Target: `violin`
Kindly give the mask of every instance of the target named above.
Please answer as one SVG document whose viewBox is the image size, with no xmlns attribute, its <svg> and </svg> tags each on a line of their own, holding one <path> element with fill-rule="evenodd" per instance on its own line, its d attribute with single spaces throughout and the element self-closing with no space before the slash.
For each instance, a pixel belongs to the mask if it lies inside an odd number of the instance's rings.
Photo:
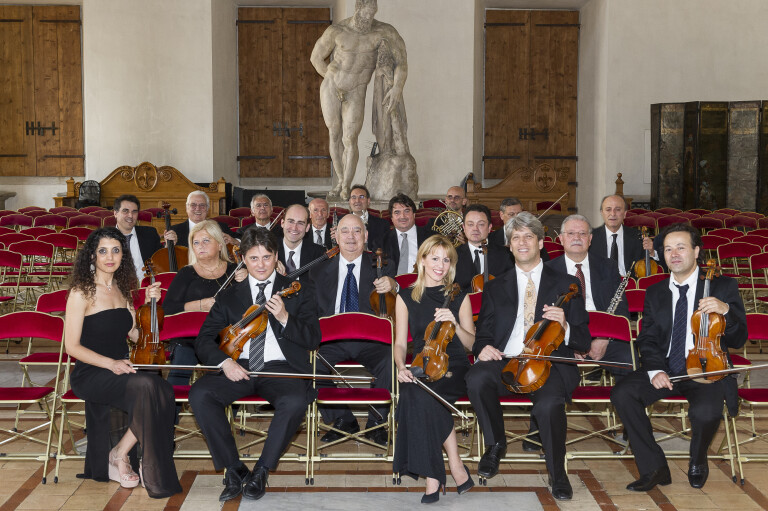
<svg viewBox="0 0 768 511">
<path fill-rule="evenodd" d="M 326 260 L 330 259 L 338 255 L 340 250 L 338 246 L 334 246 L 334 247 L 328 250 L 321 256 L 317 258 L 298 268 L 286 276 L 292 280 L 297 278 L 301 275 L 308 271 L 313 267 L 319 263 Z"/>
<path fill-rule="evenodd" d="M 478 292 L 483 290 L 484 284 L 491 280 L 495 278 L 493 275 L 489 275 L 488 254 L 488 246 L 487 239 L 482 242 L 482 252 L 484 260 L 484 269 L 482 274 L 478 274 L 473 277 L 471 283 L 472 288 L 472 292 Z"/>
<path fill-rule="evenodd" d="M 456 332 L 456 326 L 450 321 L 432 321 L 427 325 L 424 336 L 425 345 L 421 352 L 414 357 L 410 369 L 415 378 L 424 378 L 431 382 L 441 379 L 447 373 L 449 362 L 449 357 L 445 350 Z M 446 308 L 455 298 L 459 294 L 460 286 L 454 282 L 441 307 Z"/>
<path fill-rule="evenodd" d="M 268 312 L 265 304 L 254 304 L 247 309 L 239 321 L 222 329 L 219 334 L 220 339 L 219 348 L 234 360 L 238 359 L 242 353 L 244 346 L 249 340 L 257 338 L 260 334 L 264 332 L 268 324 Z M 275 293 L 283 298 L 287 298 L 296 293 L 301 289 L 301 284 L 295 280 L 290 286 Z"/>
<path fill-rule="evenodd" d="M 501 375 L 503 383 L 511 392 L 520 393 L 527 393 L 532 392 L 542 387 L 548 378 L 551 367 L 551 361 L 533 358 L 529 359 L 512 358 L 505 366 Z M 525 337 L 523 353 L 535 357 L 549 357 L 560 345 L 564 339 L 565 330 L 559 322 L 543 319 L 530 327 Z M 561 308 L 572 298 L 578 294 L 578 288 L 577 284 L 570 284 L 569 291 L 559 296 L 554 306 Z"/>
<path fill-rule="evenodd" d="M 686 371 L 689 376 L 705 372 L 722 371 L 731 368 L 726 353 L 720 348 L 720 338 L 725 331 L 726 323 L 724 316 L 718 313 L 703 313 L 697 310 L 691 317 L 691 328 L 695 339 L 694 346 L 688 354 L 686 361 Z M 707 263 L 707 273 L 701 277 L 705 279 L 703 298 L 710 297 L 710 283 L 713 277 L 719 274 L 720 270 L 716 265 L 714 260 L 710 259 Z M 699 378 L 695 380 L 702 383 L 711 383 L 724 378 L 727 374 L 716 374 L 703 378 Z"/>
<path fill-rule="evenodd" d="M 644 259 L 636 261 L 633 267 L 635 275 L 639 278 L 656 274 L 663 273 L 661 268 L 650 256 L 649 250 L 644 250 Z M 641 227 L 642 237 L 644 238 L 648 237 L 648 231 L 646 226 Z"/>
<path fill-rule="evenodd" d="M 395 314 L 394 316 L 397 295 L 394 290 L 384 293 L 379 293 L 374 289 L 370 295 L 370 301 L 371 309 L 380 317 L 389 319 L 394 325 L 395 321 Z M 382 249 L 378 248 L 376 251 L 376 269 L 377 279 L 383 278 L 383 273 L 382 268 L 385 263 L 384 261 Z"/>
<path fill-rule="evenodd" d="M 166 356 L 165 349 L 159 339 L 159 333 L 164 321 L 164 312 L 161 306 L 157 304 L 157 298 L 152 298 L 149 304 L 141 305 L 136 312 L 136 320 L 139 332 L 138 339 L 130 354 L 130 362 L 136 364 L 166 364 Z M 151 260 L 145 262 L 145 270 L 150 277 L 151 284 L 156 283 Z"/>
<path fill-rule="evenodd" d="M 179 268 L 188 265 L 188 247 L 177 246 L 172 240 L 166 240 L 166 247 L 158 250 L 151 256 L 151 260 L 156 270 L 160 272 L 177 272 Z M 177 208 L 170 209 L 170 203 L 163 201 L 162 206 L 164 211 L 158 213 L 158 217 L 164 217 L 165 223 L 165 231 L 171 230 L 171 214 L 177 214 Z"/>
</svg>

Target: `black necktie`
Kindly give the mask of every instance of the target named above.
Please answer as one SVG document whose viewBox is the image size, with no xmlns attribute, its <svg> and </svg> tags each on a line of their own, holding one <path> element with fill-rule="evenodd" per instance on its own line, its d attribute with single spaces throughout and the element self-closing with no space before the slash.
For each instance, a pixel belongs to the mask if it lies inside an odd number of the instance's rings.
<svg viewBox="0 0 768 511">
<path fill-rule="evenodd" d="M 296 269 L 295 263 L 293 261 L 293 257 L 295 253 L 295 251 L 290 251 L 286 260 L 286 268 L 288 273 L 293 273 Z"/>
<path fill-rule="evenodd" d="M 253 372 L 260 371 L 264 365 L 264 347 L 266 335 L 266 329 L 254 339 L 251 340 L 249 352 L 249 370 Z M 258 304 L 263 304 L 266 300 L 264 289 L 269 285 L 271 281 L 268 281 L 264 283 L 256 283 L 259 289 L 255 303 Z"/>
<path fill-rule="evenodd" d="M 612 234 L 612 238 L 613 238 L 610 251 L 610 258 L 618 263 L 618 253 L 617 238 L 618 234 L 614 233 L 616 234 Z"/>
<path fill-rule="evenodd" d="M 480 251 L 479 249 L 475 249 L 475 255 L 474 259 L 475 273 L 478 274 L 482 273 L 481 265 L 480 260 Z"/>
<path fill-rule="evenodd" d="M 687 312 L 688 307 L 687 298 L 688 285 L 679 286 L 675 285 L 680 293 L 675 308 L 674 321 L 672 330 L 671 345 L 669 357 L 669 364 L 672 375 L 675 376 L 685 374 L 686 360 L 686 343 L 687 321 L 688 321 Z"/>
</svg>

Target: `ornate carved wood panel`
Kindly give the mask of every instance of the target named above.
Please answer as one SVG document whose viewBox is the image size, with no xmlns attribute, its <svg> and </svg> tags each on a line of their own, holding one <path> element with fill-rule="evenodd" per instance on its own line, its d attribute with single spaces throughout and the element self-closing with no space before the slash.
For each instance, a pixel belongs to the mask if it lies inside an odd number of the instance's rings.
<svg viewBox="0 0 768 511">
<path fill-rule="evenodd" d="M 319 101 L 319 89 L 321 78 L 315 71 L 309 59 L 314 43 L 330 23 L 330 9 L 318 8 L 239 8 L 238 14 L 239 121 L 240 125 L 239 148 L 240 176 L 245 177 L 330 177 L 330 159 L 328 155 L 328 133 L 323 121 Z"/>
<path fill-rule="evenodd" d="M 550 193 L 556 198 L 569 189 L 568 182 L 576 182 L 576 166 L 577 98 L 579 14 L 575 11 L 541 11 L 487 10 L 486 15 L 484 157 L 484 178 L 501 179 L 525 169 L 552 168 L 552 175 L 535 176 L 534 183 L 539 193 Z M 571 193 L 568 202 L 570 209 L 575 207 L 575 193 Z"/>
<path fill-rule="evenodd" d="M 7 175 L 49 176 L 84 175 L 80 10 L 79 6 L 0 6 L 0 67 L 3 71 L 0 78 L 0 173 Z"/>
</svg>

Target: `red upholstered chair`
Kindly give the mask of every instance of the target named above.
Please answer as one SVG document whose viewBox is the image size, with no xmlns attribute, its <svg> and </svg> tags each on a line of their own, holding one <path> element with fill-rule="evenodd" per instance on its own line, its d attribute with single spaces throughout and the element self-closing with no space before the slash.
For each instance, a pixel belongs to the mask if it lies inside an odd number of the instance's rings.
<svg viewBox="0 0 768 511">
<path fill-rule="evenodd" d="M 650 212 L 650 210 L 643 208 L 633 208 L 627 211 L 636 214 L 644 214 Z"/>
<path fill-rule="evenodd" d="M 237 229 L 240 225 L 241 220 L 242 219 L 227 215 L 219 215 L 210 219 L 212 220 L 223 223 L 227 225 L 232 229 Z"/>
<path fill-rule="evenodd" d="M 139 211 L 137 219 L 140 224 L 151 224 L 152 220 L 154 216 L 153 215 L 150 211 L 144 210 L 140 210 L 142 211 Z M 106 225 L 106 218 L 103 224 L 104 225 Z"/>
<path fill-rule="evenodd" d="M 693 208 L 686 211 L 688 212 L 697 214 L 701 216 L 711 213 L 711 211 L 706 209 L 698 208 Z"/>
<path fill-rule="evenodd" d="M 720 229 L 715 229 L 708 232 L 709 235 L 718 236 L 726 238 L 730 240 L 733 240 L 744 235 L 744 233 L 735 229 L 727 228 Z"/>
<path fill-rule="evenodd" d="M 47 211 L 43 208 L 38 206 L 26 206 L 28 207 L 19 208 L 18 211 L 25 214 L 29 212 L 36 211 Z"/>
<path fill-rule="evenodd" d="M 94 229 L 101 227 L 101 218 L 97 217 L 87 214 L 82 214 L 77 216 L 70 218 L 68 224 L 69 228 L 78 227 L 84 227 Z"/>
<path fill-rule="evenodd" d="M 738 241 L 732 241 L 729 243 L 721 245 L 717 248 L 718 265 L 722 267 L 724 275 L 740 279 L 742 284 L 751 282 L 752 276 L 749 270 L 749 257 L 762 252 L 762 246 L 755 245 L 750 243 L 745 243 Z M 750 286 L 745 289 L 751 289 Z"/>
<path fill-rule="evenodd" d="M 77 250 L 79 241 L 77 237 L 71 234 L 68 234 L 63 231 L 62 232 L 51 234 L 45 234 L 38 237 L 38 241 L 42 241 L 53 244 L 56 249 L 54 257 L 53 274 L 58 276 L 59 272 L 69 272 L 73 264 L 74 255 Z"/>
<path fill-rule="evenodd" d="M 172 280 L 176 277 L 176 272 L 163 272 L 155 275 L 155 281 L 161 283 L 161 288 L 169 289 Z M 144 277 L 141 282 L 140 287 L 145 287 L 150 285 L 151 277 Z"/>
<path fill-rule="evenodd" d="M 25 275 L 26 268 L 22 254 L 9 250 L 0 250 L 0 291 L 5 296 L 12 296 L 13 298 L 10 303 L 14 312 L 18 304 L 17 299 L 22 291 L 24 292 L 24 301 L 22 307 L 25 307 L 30 302 L 30 289 L 35 288 L 40 288 L 46 285 L 44 282 L 28 282 Z"/>
<path fill-rule="evenodd" d="M 24 233 L 11 232 L 7 234 L 0 234 L 0 243 L 2 243 L 7 247 L 11 244 L 21 241 L 30 240 L 34 240 L 34 236 Z"/>
<path fill-rule="evenodd" d="M 34 289 L 38 289 L 41 293 L 45 291 L 50 290 L 52 277 L 55 248 L 52 244 L 43 241 L 35 240 L 26 240 L 10 244 L 7 249 L 21 254 L 24 259 L 24 265 L 22 279 L 22 284 L 27 290 L 27 294 L 31 293 Z M 25 309 L 28 302 L 25 295 Z"/>
<path fill-rule="evenodd" d="M 765 217 L 765 215 L 757 212 L 748 211 L 746 212 L 741 212 L 737 215 L 751 217 L 759 220 L 760 219 Z"/>
<path fill-rule="evenodd" d="M 547 240 L 543 241 L 543 247 L 548 253 L 552 251 L 559 251 L 564 250 L 564 248 L 562 244 L 556 241 L 545 241 Z"/>
<path fill-rule="evenodd" d="M 676 216 L 678 216 L 686 218 L 690 220 L 701 218 L 701 215 L 696 213 L 688 212 L 681 212 L 676 214 Z"/>
<path fill-rule="evenodd" d="M 134 290 L 132 294 L 133 298 L 133 305 L 135 309 L 138 309 L 140 306 L 145 304 L 146 294 L 146 289 L 147 288 L 143 287 L 136 290 Z M 168 290 L 162 287 L 161 288 L 161 297 L 157 303 L 161 305 L 166 295 Z"/>
<path fill-rule="evenodd" d="M 251 216 L 251 211 L 250 207 L 241 207 L 237 208 L 234 208 L 229 211 L 229 215 L 236 218 L 242 218 L 246 217 Z"/>
<path fill-rule="evenodd" d="M 32 312 L 20 312 L 0 316 L 0 339 L 25 338 L 38 338 L 58 342 L 59 346 L 54 382 L 52 386 L 22 387 L 0 387 L 0 404 L 7 406 L 16 406 L 18 410 L 23 410 L 21 418 L 18 414 L 12 427 L 0 429 L 0 435 L 4 436 L 3 443 L 21 439 L 25 441 L 24 449 L 9 452 L 5 448 L 3 458 L 8 459 L 43 461 L 43 483 L 46 482 L 47 467 L 50 459 L 53 429 L 54 410 L 53 403 L 61 378 L 61 360 L 64 345 L 62 341 L 64 324 L 63 318 L 42 313 Z M 25 427 L 19 427 L 23 421 Z"/>
<path fill-rule="evenodd" d="M 49 234 L 55 234 L 57 230 L 46 227 L 32 227 L 23 230 L 23 234 L 29 235 L 37 238 L 42 235 Z M 768 242 L 768 240 L 765 241 Z"/>
<path fill-rule="evenodd" d="M 418 209 L 415 213 L 416 218 L 423 217 L 434 218 L 438 216 L 439 216 L 440 212 L 433 209 Z"/>
<path fill-rule="evenodd" d="M 396 275 L 395 279 L 401 289 L 407 288 L 415 282 L 418 276 L 416 273 L 408 273 L 404 274 Z"/>
<path fill-rule="evenodd" d="M 669 216 L 667 214 L 658 212 L 659 211 L 652 211 L 644 214 L 644 216 L 658 219 L 665 216 Z"/>
<path fill-rule="evenodd" d="M 680 223 L 685 224 L 689 224 L 689 219 L 685 217 L 676 215 L 671 215 L 667 216 L 658 218 L 656 222 L 659 233 L 661 230 L 669 225 Z"/>
<path fill-rule="evenodd" d="M 652 232 L 655 232 L 657 223 L 655 218 L 645 215 L 637 215 L 624 219 L 624 225 L 631 227 L 639 228 L 644 226 L 652 230 Z"/>
<path fill-rule="evenodd" d="M 547 252 L 551 260 L 555 259 L 563 255 L 564 254 L 564 250 L 552 250 Z"/>
<path fill-rule="evenodd" d="M 761 228 L 768 228 L 768 218 L 760 218 L 762 219 L 758 219 L 758 227 Z"/>
<path fill-rule="evenodd" d="M 59 290 L 41 294 L 38 298 L 35 311 L 51 314 L 65 311 L 67 298 L 69 290 L 66 289 Z"/>
<path fill-rule="evenodd" d="M 627 299 L 629 311 L 631 313 L 636 313 L 640 316 L 642 315 L 644 308 L 644 304 L 646 289 L 625 289 L 625 295 Z"/>
<path fill-rule="evenodd" d="M 117 225 L 117 221 L 116 217 L 112 216 L 108 216 L 102 219 L 102 227 L 114 227 Z"/>
<path fill-rule="evenodd" d="M 682 212 L 682 210 L 676 208 L 670 207 L 665 207 L 657 209 L 656 208 L 655 212 L 660 213 L 667 215 L 675 215 Z"/>
<path fill-rule="evenodd" d="M 765 295 L 768 293 L 768 253 L 764 252 L 749 256 L 750 273 L 753 277 L 751 280 L 752 296 L 754 303 L 754 312 L 759 312 L 759 305 L 768 303 L 768 296 Z"/>
<path fill-rule="evenodd" d="M 101 210 L 96 210 L 90 213 L 89 214 L 89 215 L 94 216 L 98 218 L 104 219 L 106 218 L 113 217 L 114 219 L 114 213 L 112 210 L 108 210 L 100 209 Z"/>
<path fill-rule="evenodd" d="M 367 210 L 369 214 L 374 216 L 381 217 L 381 211 L 377 209 L 371 208 L 367 208 Z"/>
<path fill-rule="evenodd" d="M 476 321 L 481 307 L 482 301 L 482 291 L 473 293 L 469 293 L 468 295 L 470 299 L 471 309 L 472 307 L 473 320 Z"/>
<path fill-rule="evenodd" d="M 67 219 L 72 218 L 76 216 L 80 216 L 83 214 L 82 213 L 76 210 L 70 210 L 66 211 L 63 211 L 58 213 L 58 214 L 67 218 Z"/>
<path fill-rule="evenodd" d="M 338 215 L 336 216 L 341 217 L 349 213 L 350 212 L 348 209 L 340 207 L 331 207 L 329 211 L 329 213 L 332 217 L 334 212 Z"/>
<path fill-rule="evenodd" d="M 8 227 L 0 227 L 0 235 L 9 234 L 13 234 L 17 232 L 13 229 Z"/>
<path fill-rule="evenodd" d="M 669 278 L 669 274 L 660 273 L 660 274 L 651 275 L 649 276 L 643 277 L 638 280 L 638 289 L 642 289 L 645 290 L 652 285 L 658 282 L 665 280 Z"/>
<path fill-rule="evenodd" d="M 427 208 L 443 210 L 447 207 L 443 200 L 439 199 L 429 199 L 422 202 L 422 208 Z"/>
<path fill-rule="evenodd" d="M 250 225 L 254 223 L 255 223 L 255 217 L 251 216 L 249 216 L 241 219 L 241 226 L 238 231 L 241 235 L 245 229 Z"/>
<path fill-rule="evenodd" d="M 715 213 L 726 214 L 724 215 L 734 216 L 740 213 L 740 211 L 732 208 L 720 208 L 722 209 L 715 210 Z"/>
<path fill-rule="evenodd" d="M 415 225 L 419 227 L 423 227 L 426 226 L 433 217 L 427 216 L 419 216 L 415 217 Z"/>
<path fill-rule="evenodd" d="M 61 215 L 55 214 L 47 214 L 39 216 L 34 219 L 33 224 L 36 227 L 50 227 L 62 229 L 67 227 L 68 221 L 67 217 Z"/>
<path fill-rule="evenodd" d="M 724 224 L 722 219 L 711 217 L 701 217 L 697 218 L 690 219 L 690 224 L 694 227 L 701 230 L 702 234 L 704 234 L 714 229 L 719 229 L 724 228 Z"/>
<path fill-rule="evenodd" d="M 62 230 L 61 233 L 68 234 L 75 236 L 80 242 L 84 242 L 93 230 L 86 227 L 71 227 Z"/>
<path fill-rule="evenodd" d="M 90 214 L 94 212 L 102 210 L 106 210 L 107 209 L 100 206 L 88 206 L 86 207 L 80 208 L 79 211 L 83 214 Z"/>
<path fill-rule="evenodd" d="M 542 201 L 536 203 L 535 207 L 537 212 L 542 211 L 542 212 L 546 210 L 551 207 L 550 211 L 562 211 L 562 207 L 559 202 L 547 201 Z"/>
<path fill-rule="evenodd" d="M 726 228 L 741 228 L 744 232 L 747 229 L 754 229 L 758 228 L 758 222 L 756 218 L 745 216 L 739 214 L 730 218 L 725 218 L 724 223 Z"/>
<path fill-rule="evenodd" d="M 49 214 L 46 210 L 42 209 L 37 209 L 35 210 L 31 210 L 24 213 L 23 214 L 32 218 L 36 218 L 40 216 L 47 215 Z"/>
<path fill-rule="evenodd" d="M 14 228 L 16 231 L 23 227 L 32 227 L 33 223 L 33 217 L 22 214 L 11 214 L 0 217 L 0 226 L 4 226 Z"/>
<path fill-rule="evenodd" d="M 61 206 L 59 207 L 49 208 L 49 212 L 53 214 L 61 214 L 62 212 L 71 211 L 77 211 L 77 209 L 75 208 L 70 207 L 66 206 Z"/>
</svg>

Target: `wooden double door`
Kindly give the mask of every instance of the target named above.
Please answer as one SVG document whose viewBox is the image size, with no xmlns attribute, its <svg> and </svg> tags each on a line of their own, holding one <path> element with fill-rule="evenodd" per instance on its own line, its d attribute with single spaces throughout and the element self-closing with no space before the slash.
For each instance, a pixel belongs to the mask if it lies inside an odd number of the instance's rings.
<svg viewBox="0 0 768 511">
<path fill-rule="evenodd" d="M 319 97 L 321 79 L 310 62 L 310 56 L 315 43 L 332 21 L 329 8 L 253 8 L 238 8 L 239 133 L 239 145 L 238 158 L 241 177 L 299 178 L 332 176 L 328 144 L 328 132 L 323 120 Z"/>
<path fill-rule="evenodd" d="M 522 183 L 529 183 L 536 192 L 551 192 L 555 197 L 566 191 L 569 182 L 575 182 L 576 173 L 577 97 L 578 64 L 579 13 L 575 11 L 550 11 L 494 10 L 486 10 L 485 37 L 485 77 L 484 144 L 484 178 L 489 179 L 502 179 L 520 172 Z M 533 175 L 529 170 L 547 163 L 554 170 L 546 175 Z M 575 204 L 575 197 L 570 197 L 569 204 Z"/>
<path fill-rule="evenodd" d="M 81 38 L 80 6 L 0 6 L 0 102 L 0 176 L 84 176 Z"/>
</svg>

